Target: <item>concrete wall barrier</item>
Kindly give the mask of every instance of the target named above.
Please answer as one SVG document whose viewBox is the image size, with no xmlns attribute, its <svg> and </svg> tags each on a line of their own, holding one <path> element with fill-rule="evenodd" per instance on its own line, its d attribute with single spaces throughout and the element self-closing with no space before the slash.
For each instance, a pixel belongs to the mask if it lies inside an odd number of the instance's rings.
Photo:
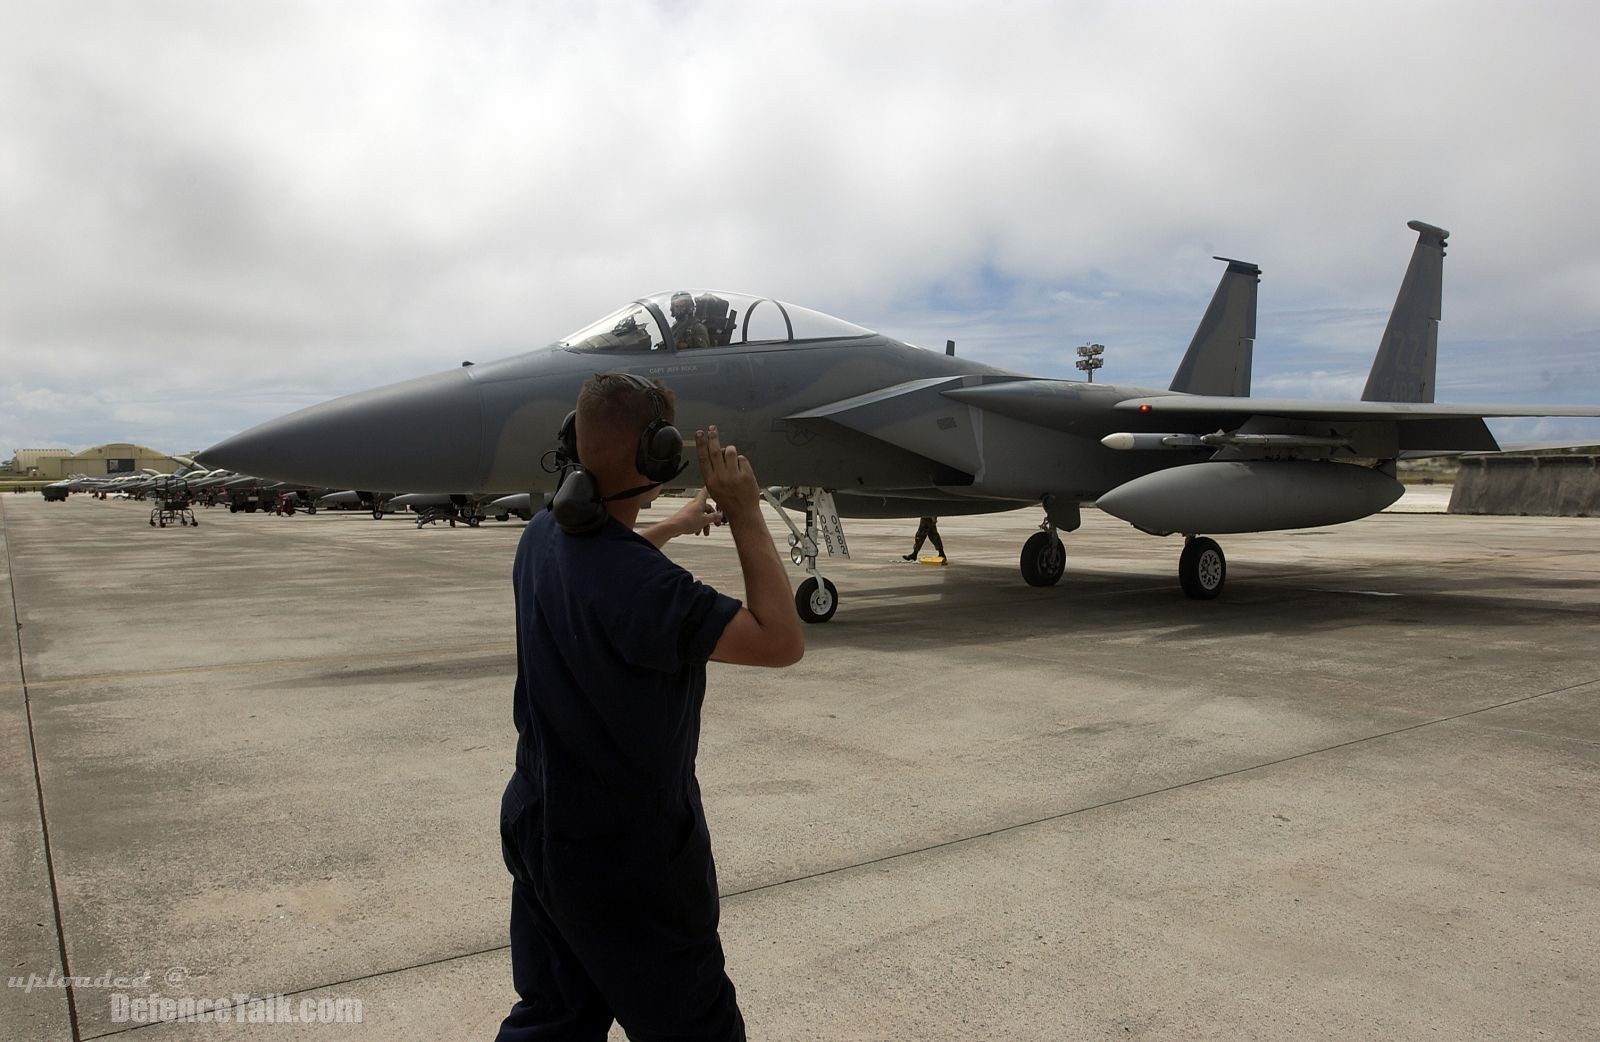
<svg viewBox="0 0 1600 1042">
<path fill-rule="evenodd" d="M 1563 454 L 1538 456 L 1495 455 L 1462 457 L 1448 510 L 1460 514 L 1565 516 L 1600 517 L 1600 456 Z"/>
</svg>

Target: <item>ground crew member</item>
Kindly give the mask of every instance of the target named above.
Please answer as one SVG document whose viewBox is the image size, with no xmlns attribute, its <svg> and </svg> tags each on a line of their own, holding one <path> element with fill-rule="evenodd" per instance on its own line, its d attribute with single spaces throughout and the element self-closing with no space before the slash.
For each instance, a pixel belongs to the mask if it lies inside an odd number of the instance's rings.
<svg viewBox="0 0 1600 1042">
<path fill-rule="evenodd" d="M 937 528 L 937 517 L 922 517 L 915 538 L 913 551 L 902 558 L 907 561 L 913 561 L 917 559 L 925 540 L 930 540 L 939 556 L 941 564 L 947 564 L 942 540 Z"/>
<path fill-rule="evenodd" d="M 710 343 L 709 333 L 704 323 L 698 316 L 692 296 L 685 292 L 679 292 L 673 295 L 670 306 L 673 322 L 670 332 L 676 349 L 708 347 Z"/>
<path fill-rule="evenodd" d="M 510 928 L 513 980 L 520 998 L 500 1027 L 499 1040 L 604 1040 L 614 1018 L 634 1040 L 744 1039 L 744 1027 L 718 935 L 719 904 L 709 834 L 694 769 L 707 660 L 782 667 L 800 659 L 804 642 L 789 583 L 761 513 L 760 489 L 748 460 L 720 442 L 715 426 L 696 432 L 695 447 L 705 491 L 662 523 L 635 532 L 641 501 L 659 484 L 657 455 L 673 417 L 672 397 L 659 383 L 626 374 L 605 374 L 585 382 L 574 417 L 576 454 L 585 471 L 566 480 L 592 480 L 593 527 L 585 534 L 549 509 L 536 515 L 522 535 L 514 566 L 518 662 L 514 709 L 518 738 L 515 771 L 502 799 L 501 836 L 506 863 L 513 876 Z M 732 533 L 745 583 L 745 605 L 696 580 L 659 550 L 673 536 L 702 532 L 725 520 Z"/>
</svg>

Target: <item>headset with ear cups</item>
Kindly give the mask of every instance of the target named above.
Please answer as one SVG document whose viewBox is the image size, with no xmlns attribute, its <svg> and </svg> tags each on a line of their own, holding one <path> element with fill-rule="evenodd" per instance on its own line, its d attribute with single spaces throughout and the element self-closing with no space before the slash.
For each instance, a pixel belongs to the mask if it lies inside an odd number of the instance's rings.
<svg viewBox="0 0 1600 1042">
<path fill-rule="evenodd" d="M 667 419 L 667 404 L 661 389 L 652 382 L 632 373 L 611 373 L 606 376 L 625 380 L 647 395 L 655 412 L 653 418 L 640 433 L 636 453 L 636 470 L 656 483 L 668 481 L 684 469 L 682 454 L 683 442 L 681 434 Z M 566 465 L 581 465 L 577 447 L 576 410 L 567 414 L 558 435 Z"/>
<path fill-rule="evenodd" d="M 651 381 L 632 373 L 613 373 L 605 375 L 627 381 L 649 397 L 655 414 L 639 435 L 634 463 L 640 474 L 650 479 L 650 483 L 601 498 L 592 476 L 582 469 L 577 447 L 576 409 L 567 415 L 558 434 L 557 463 L 573 470 L 562 482 L 550 506 L 557 522 L 566 531 L 573 534 L 592 532 L 603 526 L 608 515 L 604 503 L 638 495 L 678 475 L 687 467 L 682 458 L 682 434 L 667 420 L 667 402 L 660 388 Z"/>
</svg>

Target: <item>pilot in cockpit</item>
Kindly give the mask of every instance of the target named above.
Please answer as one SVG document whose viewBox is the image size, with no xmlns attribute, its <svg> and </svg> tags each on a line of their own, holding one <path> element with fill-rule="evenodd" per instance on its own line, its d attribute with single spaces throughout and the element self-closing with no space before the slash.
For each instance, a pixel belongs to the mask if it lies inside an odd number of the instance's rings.
<svg viewBox="0 0 1600 1042">
<path fill-rule="evenodd" d="M 670 332 L 675 349 L 708 347 L 710 343 L 709 333 L 705 324 L 697 315 L 693 297 L 688 292 L 679 292 L 674 294 L 671 300 L 671 316 L 673 321 Z"/>
</svg>

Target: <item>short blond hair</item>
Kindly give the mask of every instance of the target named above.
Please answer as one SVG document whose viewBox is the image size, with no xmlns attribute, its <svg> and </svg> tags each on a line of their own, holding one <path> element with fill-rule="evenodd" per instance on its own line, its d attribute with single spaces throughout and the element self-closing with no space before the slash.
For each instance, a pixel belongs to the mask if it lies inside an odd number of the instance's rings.
<svg viewBox="0 0 1600 1042">
<path fill-rule="evenodd" d="M 636 437 L 658 415 L 651 395 L 638 385 L 635 379 L 620 373 L 597 373 L 583 383 L 578 397 L 576 423 L 580 438 L 586 441 L 591 437 L 603 437 L 607 434 Z M 675 422 L 675 394 L 658 380 L 648 380 L 659 394 L 662 404 L 662 416 L 668 424 Z"/>
</svg>

